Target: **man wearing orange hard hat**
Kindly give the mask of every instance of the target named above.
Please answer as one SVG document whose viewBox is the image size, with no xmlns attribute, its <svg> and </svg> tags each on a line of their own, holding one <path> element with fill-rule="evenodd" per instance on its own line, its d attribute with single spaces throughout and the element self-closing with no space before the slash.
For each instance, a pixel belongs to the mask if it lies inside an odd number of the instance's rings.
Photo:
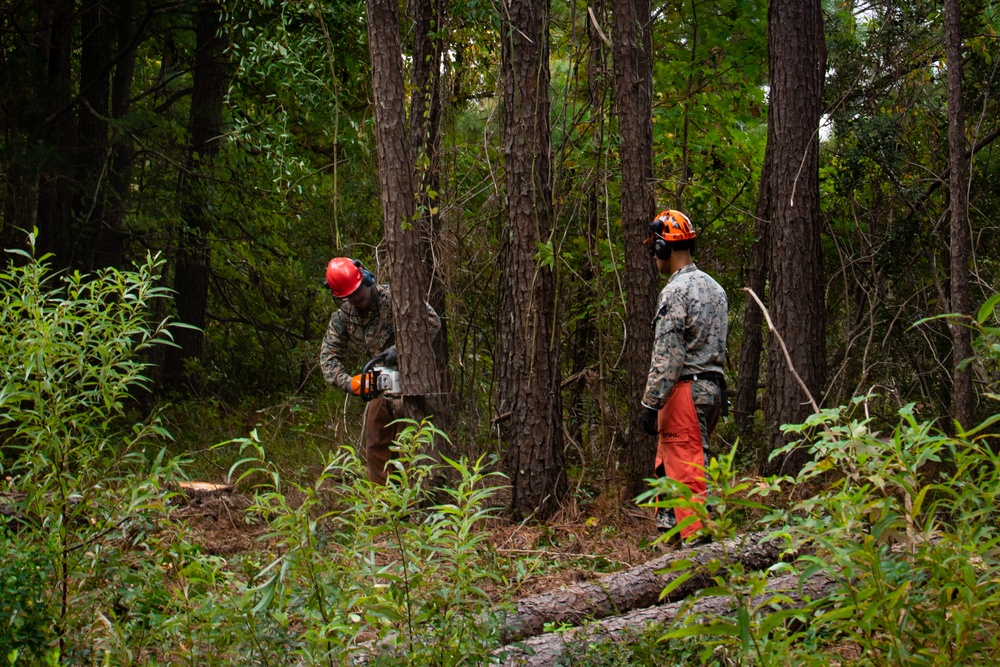
<svg viewBox="0 0 1000 667">
<path fill-rule="evenodd" d="M 670 277 L 660 294 L 653 324 L 655 335 L 651 362 L 643 399 L 642 425 L 647 432 L 658 437 L 655 475 L 668 477 L 687 485 L 694 500 L 703 502 L 706 489 L 704 470 L 708 462 L 708 439 L 720 416 L 726 413 L 726 388 L 723 370 L 728 330 L 728 302 L 724 289 L 710 276 L 697 268 L 692 259 L 697 235 L 688 217 L 680 211 L 667 210 L 660 213 L 650 225 L 650 234 L 645 243 L 655 257 L 658 271 Z M 662 532 L 668 531 L 694 513 L 684 508 L 658 508 L 657 527 Z M 699 520 L 679 530 L 682 539 L 690 538 L 702 527 Z"/>
<path fill-rule="evenodd" d="M 371 398 L 362 390 L 361 376 L 353 376 L 347 372 L 344 362 L 352 346 L 360 349 L 369 358 L 377 358 L 383 366 L 395 368 L 397 362 L 390 286 L 376 284 L 374 277 L 359 260 L 343 257 L 330 259 L 326 271 L 326 284 L 335 299 L 343 302 L 340 308 L 332 314 L 320 349 L 320 366 L 326 382 L 354 395 L 363 396 L 368 400 L 365 422 L 366 461 L 369 478 L 373 483 L 384 485 L 387 477 L 386 466 L 391 457 L 390 445 L 397 435 L 398 428 L 389 424 L 402 415 L 396 401 L 379 396 Z M 440 330 L 440 319 L 431 306 L 427 303 L 427 316 L 430 323 L 432 337 Z"/>
</svg>

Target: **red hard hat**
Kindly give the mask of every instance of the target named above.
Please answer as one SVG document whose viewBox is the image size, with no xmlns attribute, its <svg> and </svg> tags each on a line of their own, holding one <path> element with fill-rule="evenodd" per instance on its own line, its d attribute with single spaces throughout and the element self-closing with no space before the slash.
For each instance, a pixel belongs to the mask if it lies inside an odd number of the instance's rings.
<svg viewBox="0 0 1000 667">
<path fill-rule="evenodd" d="M 361 285 L 363 278 L 361 271 L 351 258 L 338 257 L 330 260 L 326 272 L 326 283 L 335 298 L 344 299 L 351 295 Z"/>
</svg>

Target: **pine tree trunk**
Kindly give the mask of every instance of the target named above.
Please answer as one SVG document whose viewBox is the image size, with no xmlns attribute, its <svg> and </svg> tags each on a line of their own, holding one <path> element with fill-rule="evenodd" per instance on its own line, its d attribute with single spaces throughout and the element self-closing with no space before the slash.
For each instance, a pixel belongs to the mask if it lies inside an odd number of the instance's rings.
<svg viewBox="0 0 1000 667">
<path fill-rule="evenodd" d="M 425 253 L 415 221 L 415 182 L 410 131 L 406 117 L 406 102 L 399 31 L 398 4 L 395 0 L 367 0 L 366 5 L 371 63 L 378 165 L 385 237 L 389 253 L 394 325 L 404 397 L 404 409 L 410 418 L 421 419 L 434 410 L 434 402 L 440 399 L 440 384 L 426 312 L 429 278 L 424 262 Z"/>
<path fill-rule="evenodd" d="M 103 225 L 98 231 L 93 250 L 92 265 L 123 267 L 125 262 L 124 233 L 124 221 L 130 194 L 130 187 L 132 180 L 132 166 L 136 153 L 131 135 L 127 132 L 118 132 L 112 138 L 108 179 L 110 194 Z M 115 21 L 118 54 L 111 85 L 111 116 L 116 120 L 121 121 L 130 111 L 131 96 L 137 53 L 134 45 L 136 35 L 135 0 L 120 0 Z"/>
<path fill-rule="evenodd" d="M 960 20 L 960 8 L 958 0 L 944 0 L 947 68 L 950 225 L 950 312 L 965 316 L 970 316 L 969 263 L 968 168 L 964 122 L 962 71 L 962 42 Z M 972 356 L 970 329 L 957 323 L 950 324 L 953 343 L 952 361 L 953 367 L 953 402 L 955 419 L 966 429 L 972 425 L 974 414 L 974 399 L 970 366 L 959 368 L 960 363 Z"/>
<path fill-rule="evenodd" d="M 178 321 L 198 328 L 179 328 L 174 330 L 174 339 L 178 347 L 167 348 L 164 365 L 165 380 L 177 387 L 183 382 L 183 360 L 200 358 L 203 350 L 210 271 L 210 255 L 209 236 L 214 226 L 214 213 L 217 209 L 213 184 L 215 158 L 220 150 L 220 138 L 227 79 L 226 37 L 220 34 L 222 6 L 212 0 L 203 0 L 198 7 L 192 96 L 188 130 L 189 142 L 188 155 L 178 183 L 178 195 L 182 225 L 179 236 L 175 267 L 174 287 Z"/>
<path fill-rule="evenodd" d="M 40 3 L 40 31 L 48 36 L 43 47 L 48 51 L 47 73 L 42 88 L 46 104 L 47 126 L 40 131 L 49 153 L 39 173 L 35 219 L 39 230 L 38 254 L 55 253 L 54 266 L 68 267 L 73 246 L 70 224 L 72 201 L 72 192 L 69 184 L 76 179 L 72 169 L 63 158 L 73 153 L 76 142 L 75 116 L 70 112 L 69 83 L 72 76 L 72 60 L 75 13 L 73 0 L 56 0 L 52 4 Z"/>
<path fill-rule="evenodd" d="M 739 563 L 745 571 L 762 571 L 780 561 L 783 549 L 779 540 L 766 541 L 767 532 L 749 534 L 724 542 L 677 550 L 626 570 L 605 575 L 596 580 L 576 583 L 517 601 L 510 613 L 504 616 L 501 628 L 501 641 L 509 643 L 542 634 L 546 626 L 566 624 L 579 625 L 585 622 L 622 614 L 632 610 L 684 598 L 710 584 L 707 571 L 703 570 L 675 587 L 667 598 L 661 598 L 662 590 L 689 569 L 671 571 L 671 566 L 682 560 L 704 567 L 713 561 Z"/>
<path fill-rule="evenodd" d="M 413 82 L 411 98 L 410 128 L 416 172 L 418 213 L 418 226 L 422 243 L 423 259 L 429 278 L 429 294 L 427 300 L 441 318 L 441 330 L 432 342 L 442 400 L 450 395 L 448 328 L 446 285 L 438 252 L 441 224 L 440 212 L 440 127 L 442 108 L 441 83 L 441 64 L 444 42 L 442 37 L 444 4 L 439 0 L 410 0 L 413 25 Z"/>
<path fill-rule="evenodd" d="M 108 163 L 109 137 L 108 119 L 110 108 L 110 67 L 113 31 L 112 15 L 105 0 L 87 0 L 82 7 L 81 16 L 82 40 L 80 62 L 79 108 L 78 112 L 77 177 L 80 189 L 76 194 L 72 224 L 75 239 L 80 239 L 79 248 L 74 251 L 74 264 L 96 269 L 94 252 L 95 242 L 105 224 L 105 206 L 104 195 Z"/>
<path fill-rule="evenodd" d="M 816 399 L 821 398 L 825 360 L 825 304 L 819 216 L 818 136 L 825 65 L 822 16 L 819 0 L 771 0 L 768 7 L 768 34 L 770 81 L 770 98 L 768 124 L 768 149 L 771 153 L 769 213 L 767 217 L 771 222 L 770 313 L 777 332 L 784 340 L 795 368 Z M 770 336 L 765 402 L 765 419 L 773 449 L 785 442 L 778 427 L 787 423 L 801 423 L 811 411 L 807 398 L 788 366 L 776 335 Z M 772 462 L 776 469 L 785 464 L 785 472 L 794 474 L 807 459 L 801 449 L 785 459 Z"/>
<path fill-rule="evenodd" d="M 760 358 L 763 346 L 763 313 L 753 298 L 747 295 L 743 324 L 743 335 L 740 352 L 739 375 L 737 379 L 733 410 L 735 420 L 739 434 L 745 440 L 750 435 L 754 416 L 757 409 L 757 389 L 760 372 Z M 759 298 L 764 299 L 768 267 L 770 221 L 766 218 L 770 207 L 769 182 L 771 151 L 766 150 L 760 178 L 754 230 L 755 239 L 751 251 L 748 286 Z"/>
<path fill-rule="evenodd" d="M 658 296 L 656 267 L 642 243 L 648 236 L 648 227 L 656 212 L 652 181 L 652 94 L 650 4 L 648 0 L 616 0 L 613 9 L 613 35 L 615 90 L 621 146 L 621 219 L 624 233 L 626 308 L 626 350 L 629 396 L 629 429 L 622 462 L 627 478 L 627 495 L 632 499 L 647 489 L 645 479 L 653 475 L 657 439 L 645 433 L 640 424 L 641 405 L 652 352 L 652 321 Z"/>
<path fill-rule="evenodd" d="M 505 466 L 512 486 L 511 510 L 515 517 L 545 519 L 558 509 L 568 487 L 564 462 L 560 381 L 559 335 L 556 326 L 556 279 L 554 263 L 543 264 L 539 244 L 552 244 L 550 100 L 548 0 L 505 0 L 501 18 L 501 71 L 504 106 L 503 133 L 507 196 L 507 218 L 501 258 L 502 274 L 499 325 L 498 356 L 495 363 L 498 380 L 498 425 L 506 450 Z"/>
</svg>

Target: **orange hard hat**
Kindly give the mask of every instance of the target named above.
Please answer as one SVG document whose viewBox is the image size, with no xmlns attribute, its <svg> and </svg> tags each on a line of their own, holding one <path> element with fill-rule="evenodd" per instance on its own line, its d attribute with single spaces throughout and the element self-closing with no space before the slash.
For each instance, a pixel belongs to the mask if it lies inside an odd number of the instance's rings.
<svg viewBox="0 0 1000 667">
<path fill-rule="evenodd" d="M 326 270 L 326 283 L 335 298 L 345 299 L 353 293 L 361 286 L 363 279 L 362 271 L 352 259 L 344 257 L 338 257 L 330 260 Z"/>
<path fill-rule="evenodd" d="M 663 210 L 650 225 L 651 236 L 661 238 L 667 242 L 675 242 L 694 239 L 697 235 L 688 217 L 682 212 L 675 210 Z"/>
</svg>

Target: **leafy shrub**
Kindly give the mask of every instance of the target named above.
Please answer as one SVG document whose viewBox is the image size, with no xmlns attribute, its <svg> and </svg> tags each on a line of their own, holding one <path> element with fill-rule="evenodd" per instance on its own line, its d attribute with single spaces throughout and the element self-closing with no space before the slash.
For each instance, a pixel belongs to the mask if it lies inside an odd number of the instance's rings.
<svg viewBox="0 0 1000 667">
<path fill-rule="evenodd" d="M 128 421 L 126 406 L 133 392 L 145 386 L 147 364 L 140 355 L 148 347 L 169 342 L 165 321 L 153 326 L 146 321 L 150 302 L 167 294 L 155 284 L 162 261 L 150 256 L 134 272 L 107 268 L 91 276 L 77 274 L 57 275 L 30 253 L 12 250 L 19 257 L 0 276 L 0 353 L 3 384 L 0 393 L 0 431 L 6 494 L 19 521 L 16 547 L 22 554 L 38 554 L 37 564 L 49 575 L 42 587 L 33 586 L 40 571 L 27 567 L 19 595 L 51 618 L 51 631 L 63 659 L 82 660 L 91 654 L 102 622 L 120 615 L 114 591 L 126 590 L 126 556 L 131 550 L 148 548 L 156 516 L 165 515 L 166 482 L 179 471 L 177 460 L 165 460 L 152 444 L 166 435 L 154 417 L 137 423 Z M 37 651 L 49 635 L 34 633 L 29 645 Z M 16 559 L 4 567 L 18 568 L 28 563 Z"/>
<path fill-rule="evenodd" d="M 448 460 L 440 464 L 421 452 L 444 434 L 428 423 L 408 422 L 397 442 L 398 453 L 386 486 L 372 486 L 353 451 L 347 448 L 329 453 L 323 472 L 309 486 L 286 482 L 254 437 L 239 442 L 252 455 L 236 464 L 241 480 L 259 480 L 252 512 L 269 521 L 271 542 L 279 555 L 258 571 L 242 602 L 252 624 L 282 630 L 271 634 L 279 644 L 248 646 L 250 659 L 285 648 L 306 664 L 340 663 L 359 655 L 376 664 L 471 664 L 487 661 L 496 639 L 487 613 L 491 601 L 482 586 L 494 578 L 490 551 L 484 548 L 486 533 L 475 528 L 492 513 L 487 503 L 495 490 L 486 484 L 496 473 L 485 472 L 487 461 Z M 458 480 L 446 489 L 434 486 L 444 467 Z"/>
<path fill-rule="evenodd" d="M 53 571 L 54 553 L 43 545 L 20 539 L 17 534 L 0 525 L 0 661 L 13 654 L 30 658 L 40 658 L 53 636 L 52 628 L 55 616 L 48 591 Z"/>
</svg>

